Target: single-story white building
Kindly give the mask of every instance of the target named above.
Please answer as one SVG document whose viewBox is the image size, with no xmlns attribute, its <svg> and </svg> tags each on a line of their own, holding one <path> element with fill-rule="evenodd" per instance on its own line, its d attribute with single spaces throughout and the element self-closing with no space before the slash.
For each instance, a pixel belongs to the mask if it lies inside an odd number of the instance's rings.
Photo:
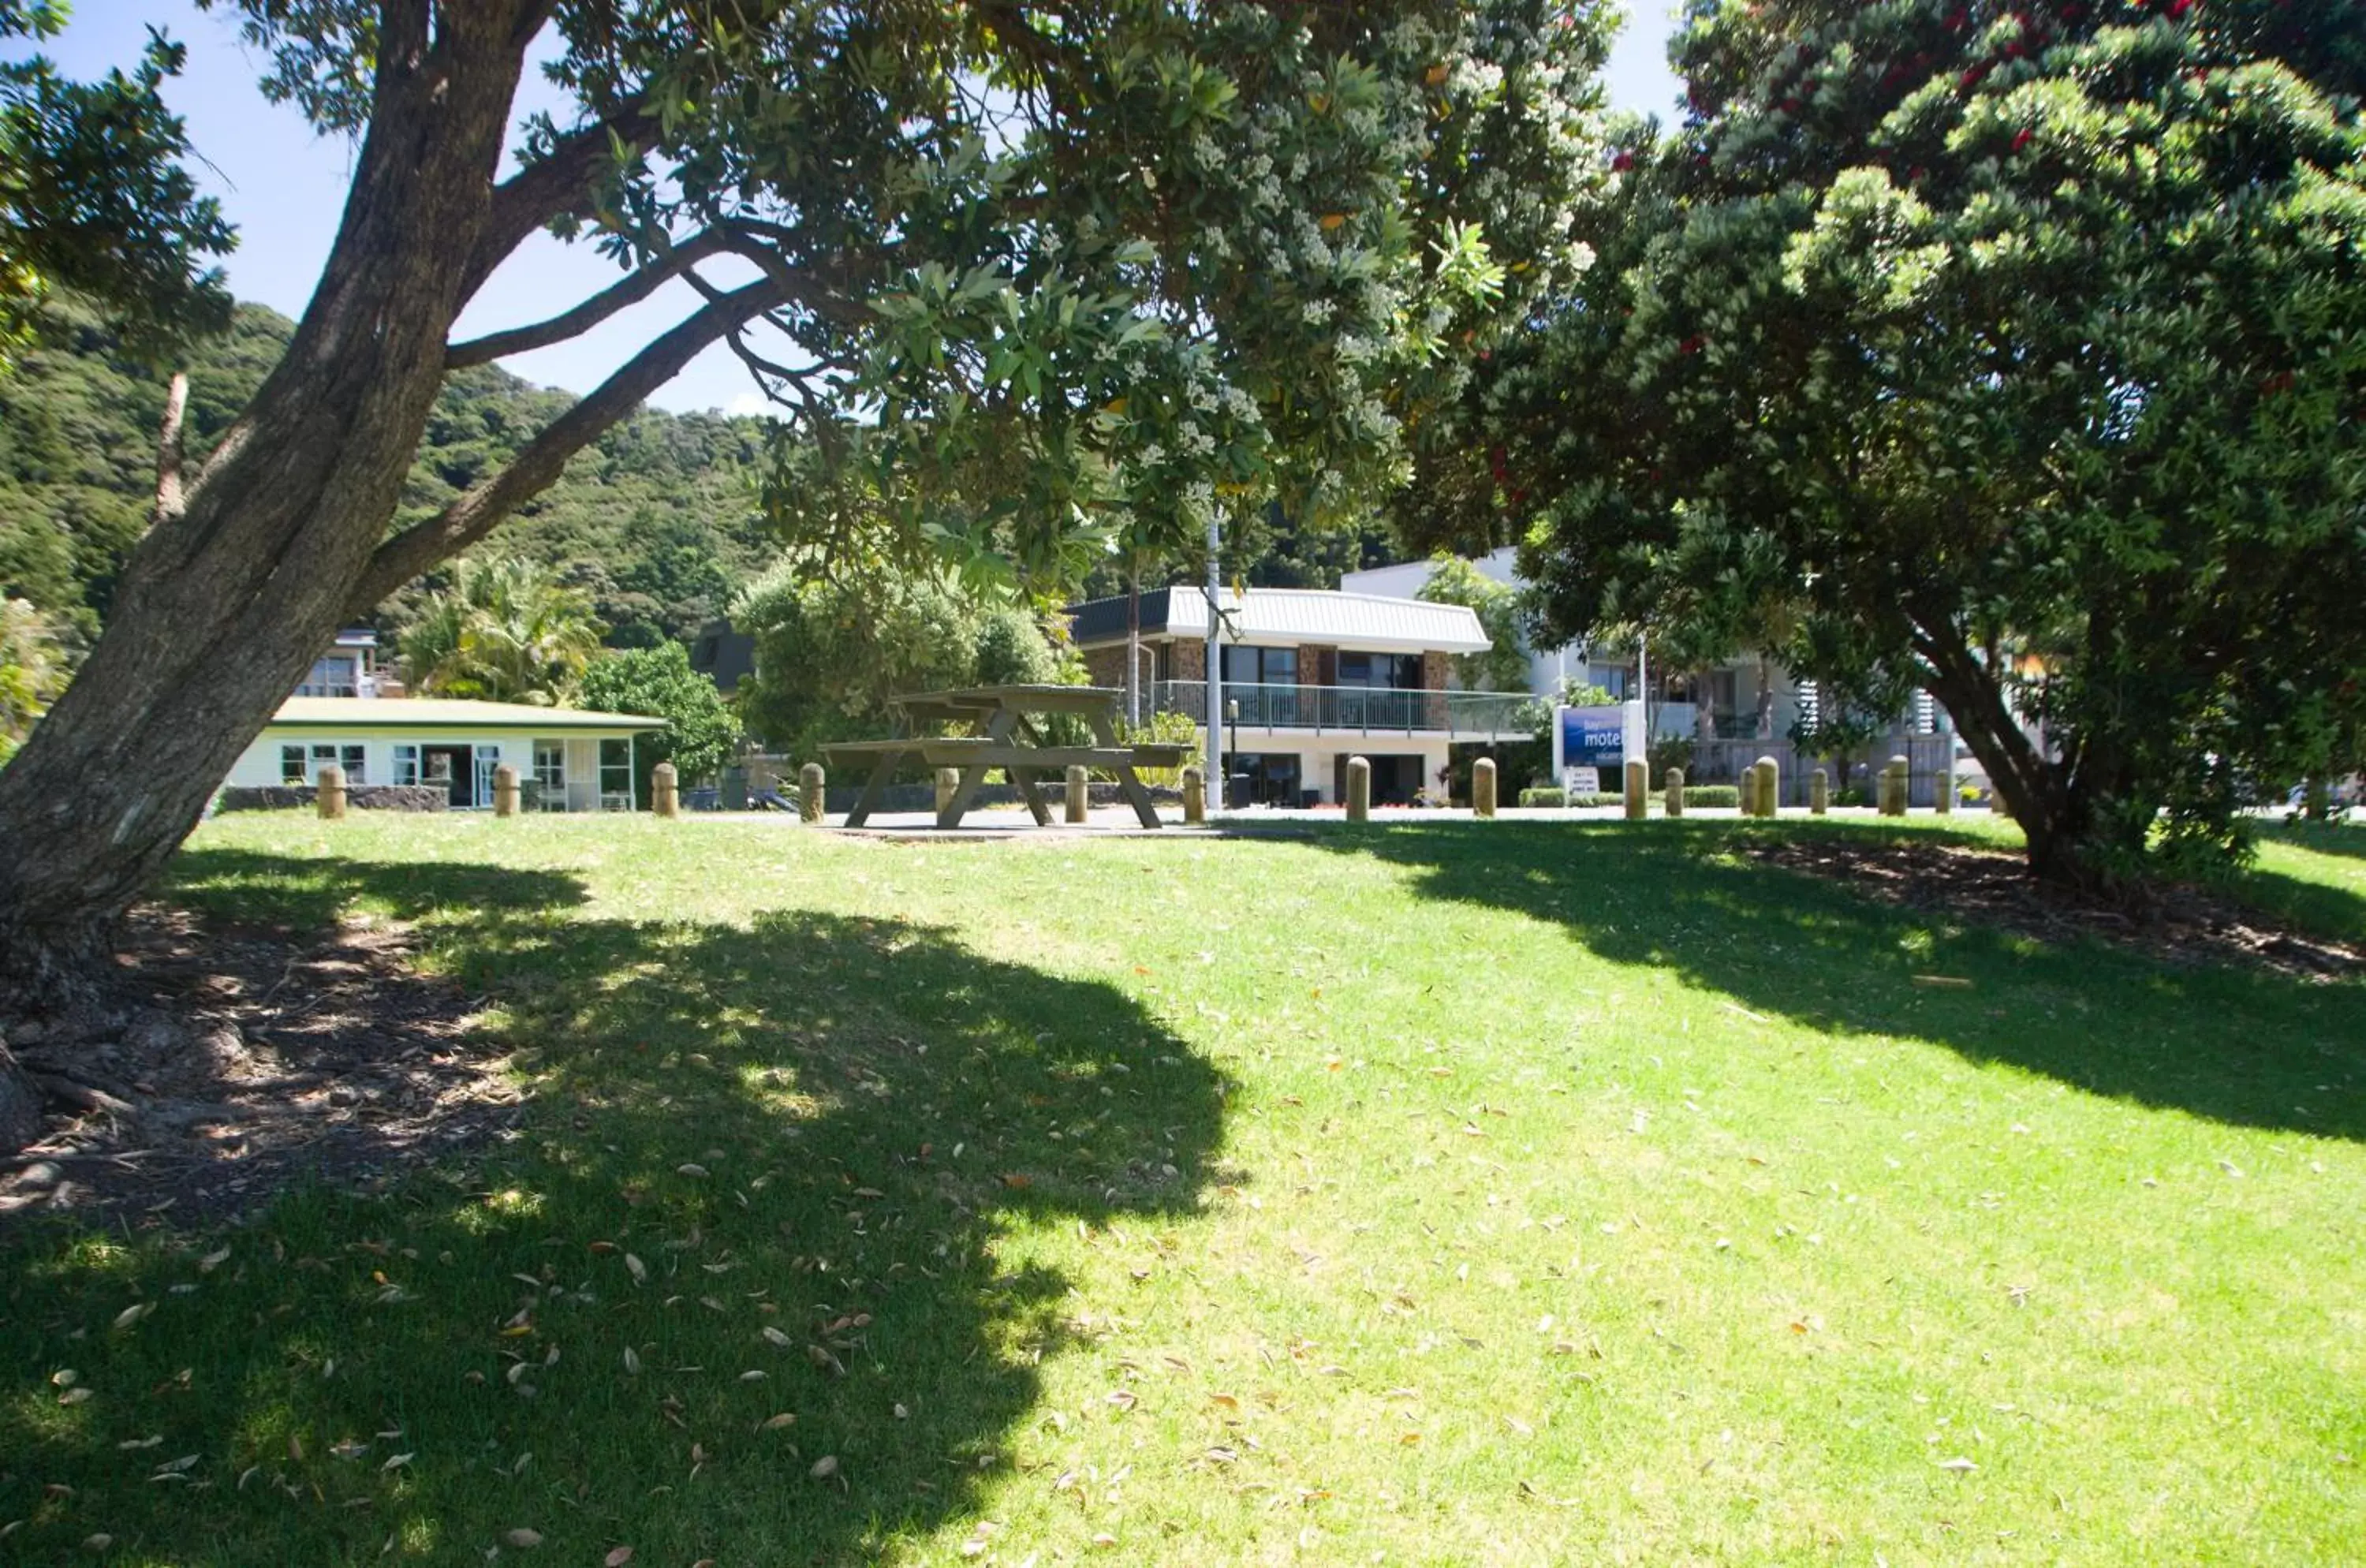
<svg viewBox="0 0 2366 1568">
<path fill-rule="evenodd" d="M 626 714 L 455 699 L 292 696 L 240 758 L 225 783 L 231 786 L 310 785 L 324 763 L 342 765 L 348 785 L 445 784 L 454 807 L 490 807 L 496 767 L 513 765 L 543 810 L 637 809 L 635 737 L 664 728 L 664 719 Z"/>
</svg>

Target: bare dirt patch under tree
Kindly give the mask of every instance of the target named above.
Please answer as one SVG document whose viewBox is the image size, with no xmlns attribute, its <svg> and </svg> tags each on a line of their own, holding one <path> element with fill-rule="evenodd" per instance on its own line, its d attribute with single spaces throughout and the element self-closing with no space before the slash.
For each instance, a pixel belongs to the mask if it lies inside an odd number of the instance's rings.
<svg viewBox="0 0 2366 1568">
<path fill-rule="evenodd" d="M 254 1207 L 293 1182 L 315 1176 L 362 1186 L 513 1129 L 521 1100 L 489 1037 L 470 1026 L 478 1006 L 456 987 L 414 969 L 411 934 L 399 924 L 361 915 L 309 936 L 205 925 L 181 911 L 146 905 L 128 919 L 113 1008 L 73 1024 L 7 1022 L 6 1043 L 48 1098 L 39 1135 L 0 1165 L 0 1224 L 30 1213 L 90 1213 L 127 1225 L 221 1218 Z"/>
<path fill-rule="evenodd" d="M 2148 889 L 2142 904 L 2113 903 L 2039 880 L 2017 855 L 1936 842 L 1885 842 L 1801 835 L 1749 844 L 1746 852 L 1760 862 L 1833 880 L 1888 905 L 1955 916 L 2053 942 L 2088 935 L 2179 962 L 2213 962 L 2259 965 L 2303 977 L 2333 978 L 2366 972 L 2366 949 L 2303 931 L 2272 916 L 2193 887 L 2160 886 Z"/>
</svg>

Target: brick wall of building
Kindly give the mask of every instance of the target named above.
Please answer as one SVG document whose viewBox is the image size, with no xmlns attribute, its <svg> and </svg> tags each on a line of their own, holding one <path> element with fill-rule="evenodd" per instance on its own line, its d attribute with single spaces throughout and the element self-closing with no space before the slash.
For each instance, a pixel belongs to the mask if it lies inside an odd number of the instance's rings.
<svg viewBox="0 0 2366 1568">
<path fill-rule="evenodd" d="M 1122 642 L 1083 649 L 1081 652 L 1089 683 L 1103 687 L 1123 687 L 1126 647 Z"/>
</svg>

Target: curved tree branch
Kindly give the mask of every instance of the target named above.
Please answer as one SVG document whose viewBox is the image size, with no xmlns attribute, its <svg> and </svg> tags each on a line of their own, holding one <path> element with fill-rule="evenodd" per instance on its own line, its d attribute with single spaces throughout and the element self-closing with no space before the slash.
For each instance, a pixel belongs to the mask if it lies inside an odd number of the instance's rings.
<svg viewBox="0 0 2366 1568">
<path fill-rule="evenodd" d="M 713 342 L 781 301 L 779 286 L 768 277 L 716 298 L 654 341 L 532 439 L 508 465 L 459 497 L 440 513 L 387 539 L 376 549 L 350 603 L 350 614 L 363 615 L 401 585 L 490 533 L 517 505 L 554 481 L 570 457 L 632 411 Z"/>
<path fill-rule="evenodd" d="M 534 231 L 573 210 L 612 150 L 612 137 L 622 140 L 629 151 L 639 151 L 655 119 L 645 97 L 636 96 L 599 120 L 559 138 L 549 153 L 494 187 L 485 223 L 463 276 L 460 298 L 471 299 L 498 266 Z"/>
<path fill-rule="evenodd" d="M 571 339 L 629 305 L 638 302 L 698 262 L 725 249 L 726 237 L 710 229 L 682 243 L 659 258 L 633 271 L 614 285 L 565 312 L 538 323 L 492 333 L 450 345 L 446 354 L 446 369 L 456 369 L 482 364 Z"/>
</svg>

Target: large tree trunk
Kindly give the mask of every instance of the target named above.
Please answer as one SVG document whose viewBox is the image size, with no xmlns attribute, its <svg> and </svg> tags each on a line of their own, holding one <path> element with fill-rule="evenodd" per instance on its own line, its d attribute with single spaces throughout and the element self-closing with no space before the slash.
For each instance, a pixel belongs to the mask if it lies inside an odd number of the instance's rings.
<svg viewBox="0 0 2366 1568">
<path fill-rule="evenodd" d="M 1936 632 L 1917 644 L 1932 671 L 1931 692 L 1947 709 L 1958 731 L 1988 773 L 1992 786 L 2025 836 L 2027 860 L 2034 874 L 2044 880 L 2087 888 L 2095 885 L 2098 875 L 2087 854 L 2093 822 L 2090 796 L 2061 767 L 2040 752 L 2013 713 L 1997 673 L 1974 656 L 1959 637 Z"/>
<path fill-rule="evenodd" d="M 484 223 L 525 43 L 502 6 L 457 6 L 444 12 L 431 48 L 424 7 L 387 6 L 373 118 L 324 277 L 278 367 L 185 488 L 168 439 L 153 525 L 127 568 L 106 632 L 70 687 L 0 778 L 0 981 L 18 1004 L 68 1001 L 103 965 L 115 921 L 192 829 L 233 762 L 350 613 L 393 510 L 445 372 L 446 338 Z"/>
</svg>

